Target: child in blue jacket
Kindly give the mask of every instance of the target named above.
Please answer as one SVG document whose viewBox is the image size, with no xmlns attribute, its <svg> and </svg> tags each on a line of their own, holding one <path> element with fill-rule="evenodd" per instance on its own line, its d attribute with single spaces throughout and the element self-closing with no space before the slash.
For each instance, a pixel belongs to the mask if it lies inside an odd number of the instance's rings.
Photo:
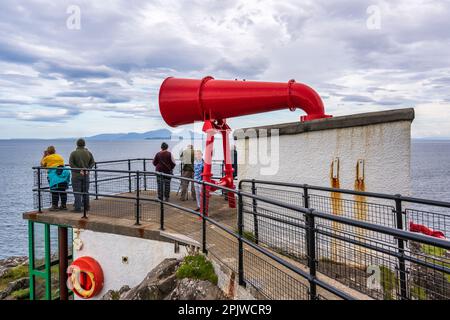
<svg viewBox="0 0 450 320">
<path fill-rule="evenodd" d="M 68 188 L 71 178 L 71 172 L 69 168 L 62 166 L 57 167 L 53 169 L 53 168 L 48 170 L 48 179 L 52 197 L 52 207 L 48 210 L 52 211 L 63 210 L 67 210 L 67 195 L 66 191 Z M 59 200 L 61 198 L 61 206 L 58 208 Z"/>
<path fill-rule="evenodd" d="M 203 155 L 201 151 L 196 149 L 195 153 L 194 166 L 194 179 L 197 181 L 202 181 L 202 172 L 203 174 L 204 161 L 202 157 Z M 200 211 L 201 202 L 201 197 L 202 185 L 199 183 L 194 183 L 195 189 L 195 193 L 196 197 L 197 207 L 196 211 Z"/>
</svg>

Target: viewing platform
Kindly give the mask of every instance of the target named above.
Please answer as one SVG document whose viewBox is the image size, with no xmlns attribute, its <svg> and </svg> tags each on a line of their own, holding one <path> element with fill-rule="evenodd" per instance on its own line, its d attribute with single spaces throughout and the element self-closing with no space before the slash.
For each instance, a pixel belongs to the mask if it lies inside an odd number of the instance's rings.
<svg viewBox="0 0 450 320">
<path fill-rule="evenodd" d="M 426 297 L 416 293 L 418 286 L 428 299 L 447 299 L 450 295 L 448 241 L 409 231 L 411 222 L 427 225 L 448 235 L 450 216 L 430 209 L 449 210 L 449 203 L 398 196 L 286 183 L 241 179 L 236 190 L 221 188 L 211 192 L 207 217 L 196 211 L 196 203 L 191 199 L 180 201 L 178 194 L 181 180 L 194 181 L 175 175 L 171 177 L 171 194 L 168 202 L 157 198 L 157 173 L 150 171 L 111 169 L 103 169 L 101 163 L 97 163 L 96 169 L 91 170 L 90 191 L 83 196 L 90 197 L 90 210 L 79 213 L 64 211 L 51 212 L 46 209 L 50 203 L 50 191 L 45 183 L 45 168 L 36 168 L 35 202 L 37 210 L 23 215 L 30 222 L 74 230 L 87 230 L 96 234 L 107 234 L 165 243 L 176 252 L 183 246 L 204 252 L 238 286 L 244 288 L 255 298 L 270 299 L 418 299 Z M 366 283 L 372 269 L 379 272 L 381 279 L 372 287 Z M 230 208 L 224 196 L 236 196 L 238 208 Z M 130 160 L 132 165 L 149 166 L 150 159 Z M 365 210 L 366 219 L 360 222 L 354 217 L 358 210 Z M 364 195 L 365 202 L 350 200 L 354 195 Z M 200 182 L 203 188 L 218 188 L 214 185 Z M 128 160 L 113 163 L 130 167 Z M 71 203 L 73 194 L 70 189 L 66 191 Z M 115 244 L 108 244 L 109 251 Z"/>
</svg>

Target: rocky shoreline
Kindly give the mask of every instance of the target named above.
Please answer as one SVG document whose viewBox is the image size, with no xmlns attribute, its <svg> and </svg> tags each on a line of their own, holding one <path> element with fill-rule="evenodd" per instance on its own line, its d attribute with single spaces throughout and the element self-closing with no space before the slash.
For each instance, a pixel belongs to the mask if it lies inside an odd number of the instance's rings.
<svg viewBox="0 0 450 320">
<path fill-rule="evenodd" d="M 19 300 L 28 299 L 29 295 L 29 288 L 28 265 L 28 257 L 15 256 L 4 259 L 0 259 L 0 300 Z"/>
<path fill-rule="evenodd" d="M 110 290 L 102 297 L 102 300 L 216 300 L 224 300 L 229 299 L 221 289 L 217 285 L 217 278 L 215 274 L 212 270 L 212 266 L 203 256 L 191 256 L 189 261 L 189 256 L 182 259 L 165 259 L 160 264 L 150 271 L 140 284 L 133 288 L 125 286 L 116 291 Z M 29 299 L 29 293 L 28 258 L 15 256 L 4 259 L 0 259 L 0 300 L 25 300 Z M 202 270 L 199 274 L 198 270 Z"/>
<path fill-rule="evenodd" d="M 135 287 L 124 286 L 117 291 L 109 290 L 102 298 L 102 300 L 226 300 L 230 299 L 217 285 L 210 280 L 206 280 L 196 277 L 181 277 L 179 271 L 185 260 L 169 259 L 165 259 L 151 271 L 147 275 L 143 281 Z"/>
</svg>

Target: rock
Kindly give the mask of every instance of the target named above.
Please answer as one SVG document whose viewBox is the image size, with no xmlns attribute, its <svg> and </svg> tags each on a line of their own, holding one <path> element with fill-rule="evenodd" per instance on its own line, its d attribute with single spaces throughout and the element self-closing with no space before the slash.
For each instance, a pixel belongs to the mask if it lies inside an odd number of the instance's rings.
<svg viewBox="0 0 450 320">
<path fill-rule="evenodd" d="M 180 280 L 175 288 L 172 292 L 167 298 L 169 300 L 228 300 L 223 291 L 209 281 L 185 278 L 185 279 Z"/>
<path fill-rule="evenodd" d="M 102 298 L 101 300 L 120 300 L 120 298 L 122 295 L 132 289 L 127 285 L 124 285 L 126 286 L 122 286 L 118 291 L 113 290 L 109 290 Z"/>
<path fill-rule="evenodd" d="M 117 291 L 113 290 L 109 290 L 102 296 L 101 300 L 118 300 L 118 298 L 120 298 Z"/>
<path fill-rule="evenodd" d="M 17 266 L 22 265 L 28 264 L 28 257 L 20 256 L 15 256 L 4 259 L 0 259 L 0 277 L 3 277 L 8 271 L 10 269 Z"/>
<path fill-rule="evenodd" d="M 2 300 L 6 298 L 12 293 L 15 291 L 28 288 L 29 286 L 29 278 L 25 277 L 14 281 L 10 283 L 9 284 L 6 289 L 0 292 L 0 300 Z"/>
<path fill-rule="evenodd" d="M 120 294 L 118 295 L 122 295 L 132 289 L 127 285 L 126 285 L 120 288 L 118 293 Z"/>
<path fill-rule="evenodd" d="M 137 286 L 120 296 L 120 300 L 158 300 L 162 299 L 170 293 L 176 285 L 176 279 L 175 272 L 181 261 L 173 258 L 174 259 L 165 259 L 156 267 L 152 271 L 148 273 L 144 280 Z"/>
<path fill-rule="evenodd" d="M 181 280 L 177 280 L 176 272 L 182 261 L 175 259 L 165 259 L 149 273 L 141 283 L 135 287 L 131 289 L 127 286 L 123 286 L 119 291 L 109 290 L 102 298 L 102 300 L 192 300 L 226 300 L 227 298 L 221 289 L 209 281 L 190 279 L 186 278 Z"/>
</svg>

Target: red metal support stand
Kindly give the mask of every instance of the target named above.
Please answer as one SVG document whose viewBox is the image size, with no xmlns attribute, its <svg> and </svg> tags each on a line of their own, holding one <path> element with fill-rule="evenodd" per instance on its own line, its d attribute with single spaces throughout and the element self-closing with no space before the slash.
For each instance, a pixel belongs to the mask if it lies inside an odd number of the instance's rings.
<svg viewBox="0 0 450 320">
<path fill-rule="evenodd" d="M 229 137 L 231 130 L 229 126 L 227 125 L 225 120 L 215 120 L 217 121 L 206 120 L 204 124 L 203 129 L 207 136 L 204 161 L 205 161 L 202 177 L 203 177 L 203 181 L 232 189 L 235 188 L 233 180 L 233 172 L 230 149 Z M 217 182 L 212 179 L 212 160 L 214 144 L 214 137 L 219 131 L 222 135 L 223 143 L 223 151 L 225 163 L 224 177 L 223 177 Z M 210 193 L 216 190 L 213 186 L 206 186 L 205 190 L 206 198 L 206 204 L 204 208 L 202 203 L 201 212 L 208 216 L 208 208 Z M 236 201 L 233 193 L 228 193 L 228 199 L 230 208 L 236 208 Z M 202 192 L 202 198 L 203 196 L 203 190 Z"/>
</svg>

